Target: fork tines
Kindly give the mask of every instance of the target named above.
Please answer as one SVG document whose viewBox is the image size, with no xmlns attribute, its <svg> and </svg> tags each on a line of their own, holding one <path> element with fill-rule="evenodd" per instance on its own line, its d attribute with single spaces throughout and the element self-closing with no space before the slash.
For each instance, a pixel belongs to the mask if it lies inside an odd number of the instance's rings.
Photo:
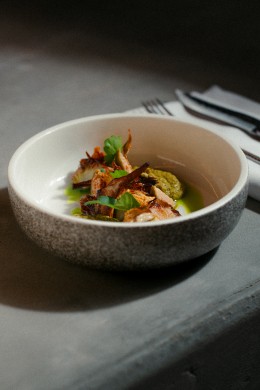
<svg viewBox="0 0 260 390">
<path fill-rule="evenodd" d="M 168 115 L 173 116 L 173 115 L 167 108 L 161 100 L 157 98 L 156 98 L 153 100 L 147 101 L 142 103 L 147 112 L 154 114 L 164 115 Z"/>
</svg>

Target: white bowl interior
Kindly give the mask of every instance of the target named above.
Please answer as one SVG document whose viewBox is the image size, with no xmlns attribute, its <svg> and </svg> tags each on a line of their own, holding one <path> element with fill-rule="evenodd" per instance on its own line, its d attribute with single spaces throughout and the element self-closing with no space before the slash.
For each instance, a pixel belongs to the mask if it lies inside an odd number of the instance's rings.
<svg viewBox="0 0 260 390">
<path fill-rule="evenodd" d="M 229 193 L 237 183 L 241 175 L 242 153 L 224 139 L 205 129 L 170 118 L 154 116 L 143 116 L 108 115 L 103 116 L 81 119 L 62 124 L 40 133 L 29 140 L 19 148 L 13 157 L 9 169 L 9 179 L 12 186 L 26 201 L 56 214 L 70 215 L 71 206 L 67 204 L 64 191 L 70 180 L 72 172 L 77 168 L 80 159 L 84 157 L 86 150 L 91 154 L 96 145 L 103 147 L 104 139 L 113 134 L 121 136 L 126 141 L 128 129 L 131 129 L 133 139 L 132 148 L 129 154 L 129 160 L 135 164 L 141 164 L 147 161 L 154 167 L 163 167 L 171 170 L 182 180 L 196 187 L 202 194 L 205 206 L 212 204 Z"/>
</svg>

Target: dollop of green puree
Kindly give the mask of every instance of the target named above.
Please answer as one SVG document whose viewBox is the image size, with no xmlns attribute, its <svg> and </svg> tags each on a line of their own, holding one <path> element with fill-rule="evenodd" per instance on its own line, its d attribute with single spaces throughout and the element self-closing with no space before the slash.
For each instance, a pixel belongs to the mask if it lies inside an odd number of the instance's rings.
<svg viewBox="0 0 260 390">
<path fill-rule="evenodd" d="M 170 197 L 178 203 L 176 209 L 183 208 L 186 214 L 200 209 L 204 207 L 203 199 L 202 196 L 198 190 L 192 186 L 186 183 L 180 182 L 176 176 L 172 173 L 168 171 L 164 171 L 159 169 L 154 169 L 149 167 L 143 175 L 149 177 L 149 176 L 155 178 L 157 182 L 156 185 L 159 188 Z"/>
<path fill-rule="evenodd" d="M 152 177 L 153 178 L 157 180 L 156 187 L 157 187 L 174 200 L 178 200 L 179 199 L 183 196 L 184 192 L 184 188 L 182 184 L 177 178 L 175 175 L 170 172 L 157 169 L 154 169 L 149 167 L 143 175 L 144 176 Z"/>
</svg>

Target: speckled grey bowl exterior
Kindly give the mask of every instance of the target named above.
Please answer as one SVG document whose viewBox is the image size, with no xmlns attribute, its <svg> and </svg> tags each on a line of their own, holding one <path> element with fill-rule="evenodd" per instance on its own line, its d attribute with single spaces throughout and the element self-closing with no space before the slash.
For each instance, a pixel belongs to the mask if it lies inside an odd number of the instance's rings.
<svg viewBox="0 0 260 390">
<path fill-rule="evenodd" d="M 143 226 L 132 224 L 126 224 L 90 221 L 69 217 L 58 216 L 38 206 L 32 207 L 31 203 L 26 201 L 15 189 L 10 181 L 9 190 L 11 202 L 17 221 L 28 236 L 40 246 L 71 262 L 82 264 L 95 268 L 123 270 L 161 267 L 182 262 L 204 254 L 217 247 L 230 233 L 236 225 L 240 217 L 246 201 L 248 188 L 248 181 L 246 176 L 239 189 L 230 197 L 206 208 L 203 213 L 196 213 L 188 218 L 183 217 L 172 220 L 147 224 Z"/>
<path fill-rule="evenodd" d="M 227 237 L 237 224 L 246 201 L 247 195 L 247 184 L 229 203 L 203 216 L 189 220 L 176 221 L 161 225 L 154 225 L 143 227 L 126 227 L 121 229 L 112 223 L 106 226 L 101 226 L 89 224 L 79 224 L 76 220 L 67 221 L 32 208 L 20 199 L 10 186 L 9 191 L 14 212 L 21 227 L 30 238 L 42 247 L 70 261 L 96 268 L 113 269 L 121 270 L 125 269 L 152 268 L 165 266 L 182 262 L 204 254 L 215 248 Z"/>
</svg>

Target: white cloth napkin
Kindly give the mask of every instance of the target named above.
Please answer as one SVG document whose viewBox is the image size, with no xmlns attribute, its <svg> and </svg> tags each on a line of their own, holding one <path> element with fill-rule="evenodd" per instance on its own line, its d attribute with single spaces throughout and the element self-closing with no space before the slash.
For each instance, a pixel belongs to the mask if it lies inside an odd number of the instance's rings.
<svg viewBox="0 0 260 390">
<path fill-rule="evenodd" d="M 167 108 L 171 111 L 176 118 L 182 119 L 186 121 L 191 122 L 200 126 L 208 128 L 218 134 L 223 135 L 230 139 L 230 140 L 246 150 L 256 155 L 260 156 L 260 142 L 253 139 L 246 134 L 242 131 L 236 128 L 230 126 L 222 125 L 195 116 L 188 113 L 182 105 L 178 102 L 174 101 L 175 102 L 169 102 L 165 104 Z M 249 196 L 259 201 L 260 201 L 260 164 L 254 162 L 248 159 L 249 173 Z M 138 108 L 133 110 L 128 111 L 128 113 L 137 114 L 142 114 L 146 113 L 145 108 Z M 211 89 L 205 92 L 207 93 L 214 93 L 223 92 L 219 88 L 214 87 Z M 258 115 L 260 120 L 260 104 L 254 102 L 254 109 L 258 106 L 259 111 Z M 251 111 L 253 108 L 253 104 L 251 107 L 251 102 L 248 98 L 248 103 Z M 240 97 L 236 95 L 238 102 L 240 101 Z M 253 114 L 256 114 L 255 110 Z M 242 102 L 244 101 L 242 97 Z M 244 111 L 246 108 L 244 106 Z"/>
</svg>

